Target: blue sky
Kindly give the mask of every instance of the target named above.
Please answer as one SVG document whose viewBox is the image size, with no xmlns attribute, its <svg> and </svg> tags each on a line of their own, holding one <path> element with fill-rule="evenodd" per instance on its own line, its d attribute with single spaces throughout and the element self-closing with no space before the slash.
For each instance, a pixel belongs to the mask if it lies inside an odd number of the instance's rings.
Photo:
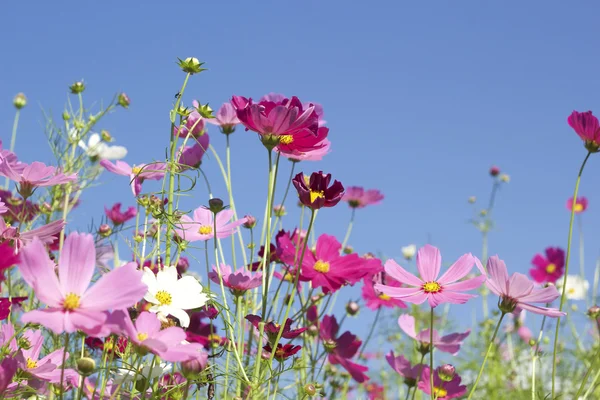
<svg viewBox="0 0 600 400">
<path fill-rule="evenodd" d="M 101 125 L 130 150 L 126 161 L 138 163 L 162 157 L 168 138 L 168 111 L 185 75 L 174 65 L 177 57 L 195 56 L 205 62 L 210 71 L 193 77 L 183 99 L 189 104 L 195 98 L 217 106 L 234 94 L 257 98 L 269 92 L 278 92 L 323 104 L 333 150 L 321 163 L 300 165 L 305 172 L 323 169 L 345 184 L 381 189 L 387 198 L 381 205 L 359 211 L 351 243 L 360 252 L 372 251 L 398 257 L 402 244 L 431 242 L 440 248 L 446 262 L 468 251 L 480 256 L 479 233 L 466 222 L 471 213 L 466 200 L 471 194 L 483 199 L 489 192 L 488 168 L 494 163 L 511 176 L 511 183 L 501 189 L 496 209 L 497 229 L 490 234 L 490 252 L 506 260 L 510 271 L 527 272 L 534 254 L 551 245 L 566 247 L 568 216 L 565 205 L 586 150 L 565 121 L 572 110 L 599 110 L 598 3 L 591 1 L 461 2 L 365 2 L 317 1 L 289 2 L 87 2 L 63 1 L 59 6 L 50 2 L 9 2 L 0 15 L 0 49 L 4 57 L 0 67 L 0 138 L 8 142 L 13 117 L 12 96 L 22 90 L 30 101 L 23 111 L 16 151 L 24 160 L 52 161 L 49 149 L 44 145 L 42 107 L 60 118 L 71 82 L 85 78 L 87 105 L 126 90 L 132 101 L 131 109 L 110 115 Z M 253 133 L 239 130 L 233 136 L 233 179 L 239 212 L 261 215 L 266 182 L 266 154 Z M 594 239 L 599 236 L 600 190 L 595 181 L 600 156 L 591 156 L 580 190 L 591 202 L 584 217 L 588 276 L 600 251 Z M 98 220 L 103 206 L 121 199 L 126 205 L 134 204 L 124 178 L 105 174 L 107 184 L 86 194 L 74 225 L 84 228 L 92 217 Z M 318 229 L 342 237 L 350 212 L 342 205 L 319 214 Z M 207 160 L 205 166 L 218 191 L 220 178 L 214 161 Z M 215 129 L 208 131 L 217 150 L 224 149 L 224 139 Z M 190 207 L 202 204 L 208 195 L 200 188 Z"/>
</svg>

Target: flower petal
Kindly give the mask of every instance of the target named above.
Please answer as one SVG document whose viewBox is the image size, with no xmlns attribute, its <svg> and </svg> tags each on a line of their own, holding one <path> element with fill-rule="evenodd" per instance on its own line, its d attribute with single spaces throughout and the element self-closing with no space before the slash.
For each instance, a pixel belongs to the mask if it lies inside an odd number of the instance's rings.
<svg viewBox="0 0 600 400">
<path fill-rule="evenodd" d="M 143 297 L 147 291 L 147 285 L 142 282 L 142 272 L 136 269 L 136 263 L 128 263 L 111 271 L 103 276 L 82 296 L 81 303 L 81 307 L 91 310 L 102 311 L 127 308 L 133 305 Z"/>
<path fill-rule="evenodd" d="M 441 265 L 441 255 L 439 249 L 430 245 L 426 245 L 418 250 L 416 261 L 417 267 L 421 278 L 426 282 L 436 281 L 440 271 Z"/>
<path fill-rule="evenodd" d="M 449 268 L 436 282 L 443 286 L 448 284 L 459 280 L 466 276 L 471 270 L 475 263 L 474 258 L 471 253 L 462 255 L 454 264 L 452 264 Z"/>
<path fill-rule="evenodd" d="M 387 260 L 384 266 L 385 272 L 393 278 L 400 282 L 415 286 L 420 288 L 424 282 L 420 279 L 407 271 L 394 261 L 391 259 Z"/>
<path fill-rule="evenodd" d="M 89 234 L 81 234 L 74 232 L 67 236 L 60 254 L 58 269 L 61 287 L 64 294 L 73 293 L 80 295 L 85 292 L 91 281 L 94 272 L 96 261 L 96 251 L 93 237 Z"/>
</svg>

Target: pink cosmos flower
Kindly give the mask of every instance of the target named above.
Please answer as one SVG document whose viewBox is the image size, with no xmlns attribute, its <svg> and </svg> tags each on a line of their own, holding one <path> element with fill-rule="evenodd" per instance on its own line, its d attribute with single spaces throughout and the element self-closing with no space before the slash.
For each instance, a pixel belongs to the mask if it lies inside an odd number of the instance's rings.
<svg viewBox="0 0 600 400">
<path fill-rule="evenodd" d="M 133 195 L 137 197 L 141 193 L 142 183 L 146 180 L 159 180 L 163 178 L 165 173 L 166 164 L 161 162 L 149 164 L 143 164 L 136 166 L 131 166 L 125 162 L 118 160 L 113 163 L 107 160 L 101 160 L 100 164 L 107 170 L 118 175 L 127 176 L 130 178 L 130 183 Z"/>
<path fill-rule="evenodd" d="M 131 206 L 124 212 L 121 211 L 121 203 L 115 203 L 110 210 L 105 207 L 105 211 L 106 215 L 111 221 L 114 225 L 121 225 L 126 222 L 132 219 L 137 215 L 137 211 L 135 207 Z"/>
<path fill-rule="evenodd" d="M 209 138 L 208 134 L 204 134 L 197 139 L 198 143 L 197 143 L 192 146 L 187 146 L 179 150 L 180 156 L 178 162 L 182 168 L 197 168 L 201 165 L 202 159 L 205 153 L 209 147 Z"/>
<path fill-rule="evenodd" d="M 65 241 L 58 263 L 58 278 L 55 272 L 55 264 L 49 257 L 41 241 L 36 238 L 22 250 L 19 268 L 25 281 L 31 286 L 37 298 L 49 308 L 35 310 L 25 313 L 22 317 L 23 323 L 38 323 L 58 334 L 65 332 L 70 333 L 80 330 L 91 336 L 99 337 L 108 334 L 103 326 L 107 318 L 106 310 L 131 307 L 144 296 L 148 288 L 142 281 L 142 272 L 137 270 L 135 263 L 128 263 L 102 276 L 94 285 L 90 286 L 96 263 L 96 253 L 93 236 L 86 234 L 71 233 Z"/>
<path fill-rule="evenodd" d="M 600 144 L 600 124 L 597 118 L 593 116 L 592 111 L 582 112 L 573 111 L 571 115 L 568 118 L 568 123 L 585 143 L 586 148 L 590 151 L 597 151 Z"/>
<path fill-rule="evenodd" d="M 281 153 L 284 155 L 292 162 L 308 161 L 318 161 L 322 160 L 324 156 L 330 152 L 331 143 L 328 139 L 324 139 L 321 143 L 322 147 L 302 153 L 297 152 L 294 154 L 287 154 Z"/>
<path fill-rule="evenodd" d="M 382 271 L 372 276 L 367 276 L 364 278 L 362 290 L 362 297 L 367 307 L 373 310 L 375 310 L 381 307 L 393 308 L 397 307 L 402 308 L 408 308 L 402 300 L 393 298 L 375 289 L 374 285 L 379 284 L 383 284 L 392 287 L 401 287 L 401 283 L 389 277 Z"/>
<path fill-rule="evenodd" d="M 391 277 L 412 287 L 397 288 L 380 284 L 375 285 L 375 289 L 393 298 L 416 304 L 421 304 L 427 300 L 432 308 L 442 303 L 463 304 L 472 298 L 477 296 L 460 292 L 476 289 L 486 280 L 485 275 L 480 275 L 474 278 L 459 281 L 469 273 L 474 265 L 483 270 L 478 259 L 469 253 L 460 257 L 442 276 L 438 278 L 441 266 L 441 256 L 439 250 L 435 247 L 428 244 L 418 250 L 416 264 L 421 278 L 415 276 L 404 269 L 393 260 L 388 260 L 385 264 L 385 271 Z"/>
<path fill-rule="evenodd" d="M 339 364 L 346 369 L 351 376 L 359 383 L 366 382 L 369 378 L 365 373 L 368 369 L 368 367 L 353 363 L 349 360 L 354 357 L 358 351 L 362 343 L 356 336 L 347 331 L 338 337 L 339 327 L 335 316 L 325 315 L 320 325 L 320 338 L 322 341 L 325 349 L 328 353 L 328 359 L 331 364 Z"/>
<path fill-rule="evenodd" d="M 329 186 L 331 179 L 331 174 L 325 174 L 321 171 L 312 173 L 310 177 L 305 177 L 303 173 L 299 173 L 293 178 L 292 182 L 297 191 L 301 203 L 305 206 L 314 210 L 324 207 L 333 207 L 342 199 L 344 192 L 344 188 L 340 181 L 334 180 L 333 184 Z"/>
<path fill-rule="evenodd" d="M 209 279 L 218 284 L 220 284 L 220 276 L 222 276 L 224 286 L 230 288 L 235 295 L 241 295 L 246 291 L 257 287 L 262 284 L 262 273 L 260 272 L 252 273 L 244 268 L 233 271 L 231 266 L 224 264 L 220 264 L 220 270 L 214 266 L 212 267 L 213 271 L 208 274 Z"/>
<path fill-rule="evenodd" d="M 3 397 L 7 394 L 8 390 L 13 378 L 17 371 L 18 367 L 17 361 L 13 358 L 9 357 L 5 357 L 0 364 L 0 396 Z"/>
<path fill-rule="evenodd" d="M 373 205 L 378 204 L 382 201 L 384 197 L 379 190 L 371 189 L 366 191 L 364 188 L 356 186 L 352 186 L 347 188 L 342 200 L 347 202 L 351 208 L 363 208 L 369 205 Z"/>
<path fill-rule="evenodd" d="M 215 118 L 205 120 L 209 123 L 216 125 L 220 127 L 222 133 L 227 134 L 232 134 L 235 130 L 235 125 L 239 124 L 241 123 L 237 116 L 236 110 L 232 104 L 227 102 L 220 107 L 215 116 Z"/>
<path fill-rule="evenodd" d="M 0 201 L 0 215 L 5 213 L 8 212 L 8 208 L 6 206 L 4 202 Z"/>
<path fill-rule="evenodd" d="M 545 249 L 545 256 L 539 253 L 535 255 L 531 262 L 535 266 L 529 271 L 532 278 L 539 283 L 555 283 L 564 274 L 565 258 L 565 254 L 563 250 L 557 247 L 549 247 Z"/>
<path fill-rule="evenodd" d="M 434 374 L 433 381 L 434 385 L 433 392 L 437 400 L 445 400 L 462 397 L 466 393 L 467 389 L 466 385 L 461 385 L 461 377 L 457 374 L 455 374 L 451 381 L 447 382 L 441 380 L 436 370 Z M 430 369 L 428 365 L 423 368 L 421 379 L 418 384 L 418 388 L 428 395 L 431 395 L 430 376 Z"/>
<path fill-rule="evenodd" d="M 463 342 L 470 334 L 470 329 L 462 333 L 454 333 L 440 337 L 437 331 L 433 330 L 433 346 L 439 350 L 454 355 L 458 353 Z M 430 343 L 430 330 L 428 329 L 423 330 L 417 334 L 415 328 L 415 318 L 408 314 L 404 314 L 399 317 L 398 322 L 399 326 L 407 335 L 420 343 L 422 347 L 428 348 Z"/>
<path fill-rule="evenodd" d="M 386 359 L 388 363 L 392 368 L 395 371 L 401 376 L 404 377 L 405 384 L 409 387 L 414 387 L 417 383 L 420 373 L 422 372 L 425 365 L 423 364 L 417 364 L 413 366 L 411 364 L 408 360 L 401 355 L 396 357 L 392 350 L 387 356 L 386 354 Z"/>
<path fill-rule="evenodd" d="M 572 211 L 574 206 L 576 215 L 585 211 L 587 211 L 586 210 L 588 206 L 588 202 L 587 198 L 582 196 L 583 197 L 578 197 L 574 203 L 573 198 L 568 199 L 567 204 L 567 210 Z"/>
<path fill-rule="evenodd" d="M 284 344 L 278 343 L 276 348 L 274 357 L 277 361 L 282 362 L 298 353 L 302 347 L 298 345 Z M 263 347 L 264 350 L 269 357 L 272 352 L 272 347 L 268 344 Z"/>
<path fill-rule="evenodd" d="M 11 168 L 15 171 L 22 172 L 26 165 L 25 163 L 19 162 L 17 157 L 14 153 L 7 149 L 3 149 L 2 146 L 2 142 L 0 139 L 0 159 L 3 158 L 10 164 Z"/>
<path fill-rule="evenodd" d="M 5 204 L 7 211 L 3 216 L 6 222 L 29 222 L 36 216 L 39 211 L 39 206 L 28 200 L 24 200 L 22 197 L 14 196 L 12 192 L 4 190 L 0 190 L 0 198 Z"/>
<path fill-rule="evenodd" d="M 305 161 L 316 161 L 320 160 L 329 152 L 331 143 L 327 138 L 330 129 L 323 127 L 318 128 L 317 135 L 307 134 L 305 136 L 284 140 L 285 144 L 281 141 L 275 150 L 281 153 L 281 155 L 294 162 Z"/>
<path fill-rule="evenodd" d="M 18 228 L 6 225 L 6 224 L 2 218 L 0 218 L 0 240 L 9 240 L 14 242 L 16 251 L 18 252 L 25 245 L 32 242 L 32 240 L 36 238 L 46 245 L 52 245 L 57 239 L 58 235 L 65 225 L 64 220 L 58 220 L 34 229 L 24 232 L 20 232 Z"/>
<path fill-rule="evenodd" d="M 174 135 L 180 134 L 179 135 L 180 138 L 186 138 L 191 129 L 190 137 L 201 137 L 205 129 L 205 123 L 206 119 L 203 118 L 197 110 L 193 110 L 188 116 L 185 120 L 184 124 L 179 127 L 174 127 Z M 199 108 L 199 102 L 195 100 L 192 103 L 195 108 Z"/>
<path fill-rule="evenodd" d="M 540 289 L 535 287 L 534 283 L 521 273 L 514 273 L 509 277 L 505 263 L 496 256 L 493 256 L 488 259 L 487 270 L 490 275 L 486 282 L 488 289 L 501 298 L 500 309 L 504 312 L 513 312 L 516 308 L 528 310 L 535 313 L 552 317 L 559 317 L 567 314 L 556 309 L 536 306 L 529 303 L 550 303 L 560 296 L 555 286 L 550 286 Z"/>
<path fill-rule="evenodd" d="M 65 175 L 54 167 L 38 162 L 33 162 L 31 165 L 23 164 L 23 169 L 17 168 L 16 170 L 13 165 L 6 159 L 0 156 L 0 176 L 3 176 L 19 184 L 19 193 L 24 197 L 29 197 L 37 187 L 42 187 L 53 186 L 70 182 L 75 180 L 77 176 L 76 174 Z"/>
<path fill-rule="evenodd" d="M 304 280 L 311 280 L 313 288 L 322 287 L 324 293 L 328 293 L 333 292 L 339 289 L 347 283 L 352 284 L 356 283 L 366 275 L 374 272 L 375 265 L 367 262 L 354 253 L 349 255 L 340 255 L 341 245 L 333 236 L 323 234 L 317 239 L 315 252 L 310 251 L 306 251 L 301 266 L 301 275 Z M 281 259 L 286 263 L 290 265 L 298 265 L 300 255 L 296 261 L 296 248 L 291 241 L 285 236 L 281 236 L 278 243 L 282 250 Z M 298 254 L 301 254 L 301 250 L 298 250 Z"/>
<path fill-rule="evenodd" d="M 210 240 L 214 238 L 214 223 L 212 211 L 204 207 L 199 207 L 193 211 L 193 217 L 184 214 L 174 230 L 181 238 L 189 242 Z M 217 238 L 225 238 L 233 235 L 238 227 L 246 222 L 246 218 L 242 218 L 235 221 L 229 222 L 235 213 L 231 210 L 223 210 L 216 215 L 216 234 Z"/>
</svg>

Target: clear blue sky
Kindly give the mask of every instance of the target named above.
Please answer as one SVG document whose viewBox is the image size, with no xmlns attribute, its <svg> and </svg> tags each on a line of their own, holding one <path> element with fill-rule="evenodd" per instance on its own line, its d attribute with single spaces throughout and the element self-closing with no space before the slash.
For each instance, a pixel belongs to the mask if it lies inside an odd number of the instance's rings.
<svg viewBox="0 0 600 400">
<path fill-rule="evenodd" d="M 109 130 L 130 151 L 126 161 L 138 163 L 163 156 L 168 136 L 168 111 L 184 77 L 175 64 L 176 57 L 194 56 L 206 62 L 209 71 L 193 78 L 183 99 L 189 104 L 194 97 L 217 106 L 234 94 L 257 97 L 269 92 L 280 92 L 323 104 L 333 150 L 322 162 L 301 164 L 305 172 L 324 169 L 346 184 L 381 189 L 387 197 L 382 205 L 359 211 L 351 242 L 359 252 L 376 251 L 398 257 L 401 244 L 426 242 L 429 235 L 447 262 L 468 251 L 480 255 L 479 233 L 465 221 L 471 215 L 466 199 L 472 194 L 482 199 L 489 193 L 488 168 L 495 163 L 513 179 L 500 193 L 496 210 L 497 230 L 490 234 L 490 253 L 505 259 L 511 271 L 526 271 L 534 254 L 550 245 L 566 246 L 568 215 L 565 205 L 586 150 L 565 121 L 572 109 L 600 111 L 598 2 L 589 1 L 484 2 L 480 1 L 430 2 L 265 1 L 255 2 L 97 2 L 65 1 L 58 4 L 50 2 L 11 2 L 4 5 L 0 17 L 0 100 L 0 137 L 7 142 L 13 119 L 12 97 L 22 90 L 30 101 L 24 110 L 16 150 L 23 159 L 52 161 L 44 142 L 40 106 L 52 110 L 59 119 L 71 82 L 85 78 L 87 102 L 110 99 L 115 92 L 126 91 L 132 100 L 131 109 L 110 115 L 100 127 Z M 265 152 L 252 133 L 239 130 L 233 136 L 233 177 L 239 212 L 262 216 L 266 177 Z M 585 217 L 587 266 L 590 271 L 600 250 L 597 244 L 600 194 L 595 175 L 600 168 L 600 155 L 593 155 L 580 189 L 591 201 Z M 124 178 L 105 174 L 108 184 L 85 195 L 75 224 L 83 228 L 91 217 L 99 219 L 103 205 L 122 200 L 127 205 L 134 204 Z M 343 237 L 350 211 L 342 204 L 319 214 L 318 229 Z M 204 166 L 218 189 L 220 180 L 215 162 L 208 159 Z M 214 129 L 209 131 L 213 143 L 222 151 L 225 139 Z M 207 196 L 201 188 L 190 207 L 202 204 Z"/>
</svg>

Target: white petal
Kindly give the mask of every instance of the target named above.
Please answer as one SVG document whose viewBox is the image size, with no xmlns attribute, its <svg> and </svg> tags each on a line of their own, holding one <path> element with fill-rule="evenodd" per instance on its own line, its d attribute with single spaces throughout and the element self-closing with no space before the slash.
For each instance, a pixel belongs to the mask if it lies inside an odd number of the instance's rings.
<svg viewBox="0 0 600 400">
<path fill-rule="evenodd" d="M 169 292 L 172 296 L 174 294 L 171 289 L 174 288 L 177 282 L 177 270 L 175 266 L 170 266 L 172 267 L 167 267 L 160 271 L 156 275 L 156 279 L 159 288 L 162 288 Z"/>
<path fill-rule="evenodd" d="M 89 138 L 88 141 L 88 147 L 94 147 L 98 145 L 101 141 L 100 135 L 96 133 L 92 133 Z"/>
<path fill-rule="evenodd" d="M 178 319 L 180 323 L 181 327 L 186 328 L 189 326 L 190 322 L 190 318 L 188 314 L 184 310 L 175 308 L 174 307 L 170 307 L 170 314 Z"/>
<path fill-rule="evenodd" d="M 114 160 L 120 159 L 124 158 L 127 154 L 127 150 L 125 147 L 121 146 L 105 146 L 102 151 L 99 155 L 101 159 Z"/>
<path fill-rule="evenodd" d="M 154 273 L 148 267 L 144 267 L 144 270 L 142 278 L 142 282 L 146 284 L 148 287 L 148 293 L 150 293 L 155 294 L 158 290 L 158 285 L 156 277 Z"/>
</svg>

